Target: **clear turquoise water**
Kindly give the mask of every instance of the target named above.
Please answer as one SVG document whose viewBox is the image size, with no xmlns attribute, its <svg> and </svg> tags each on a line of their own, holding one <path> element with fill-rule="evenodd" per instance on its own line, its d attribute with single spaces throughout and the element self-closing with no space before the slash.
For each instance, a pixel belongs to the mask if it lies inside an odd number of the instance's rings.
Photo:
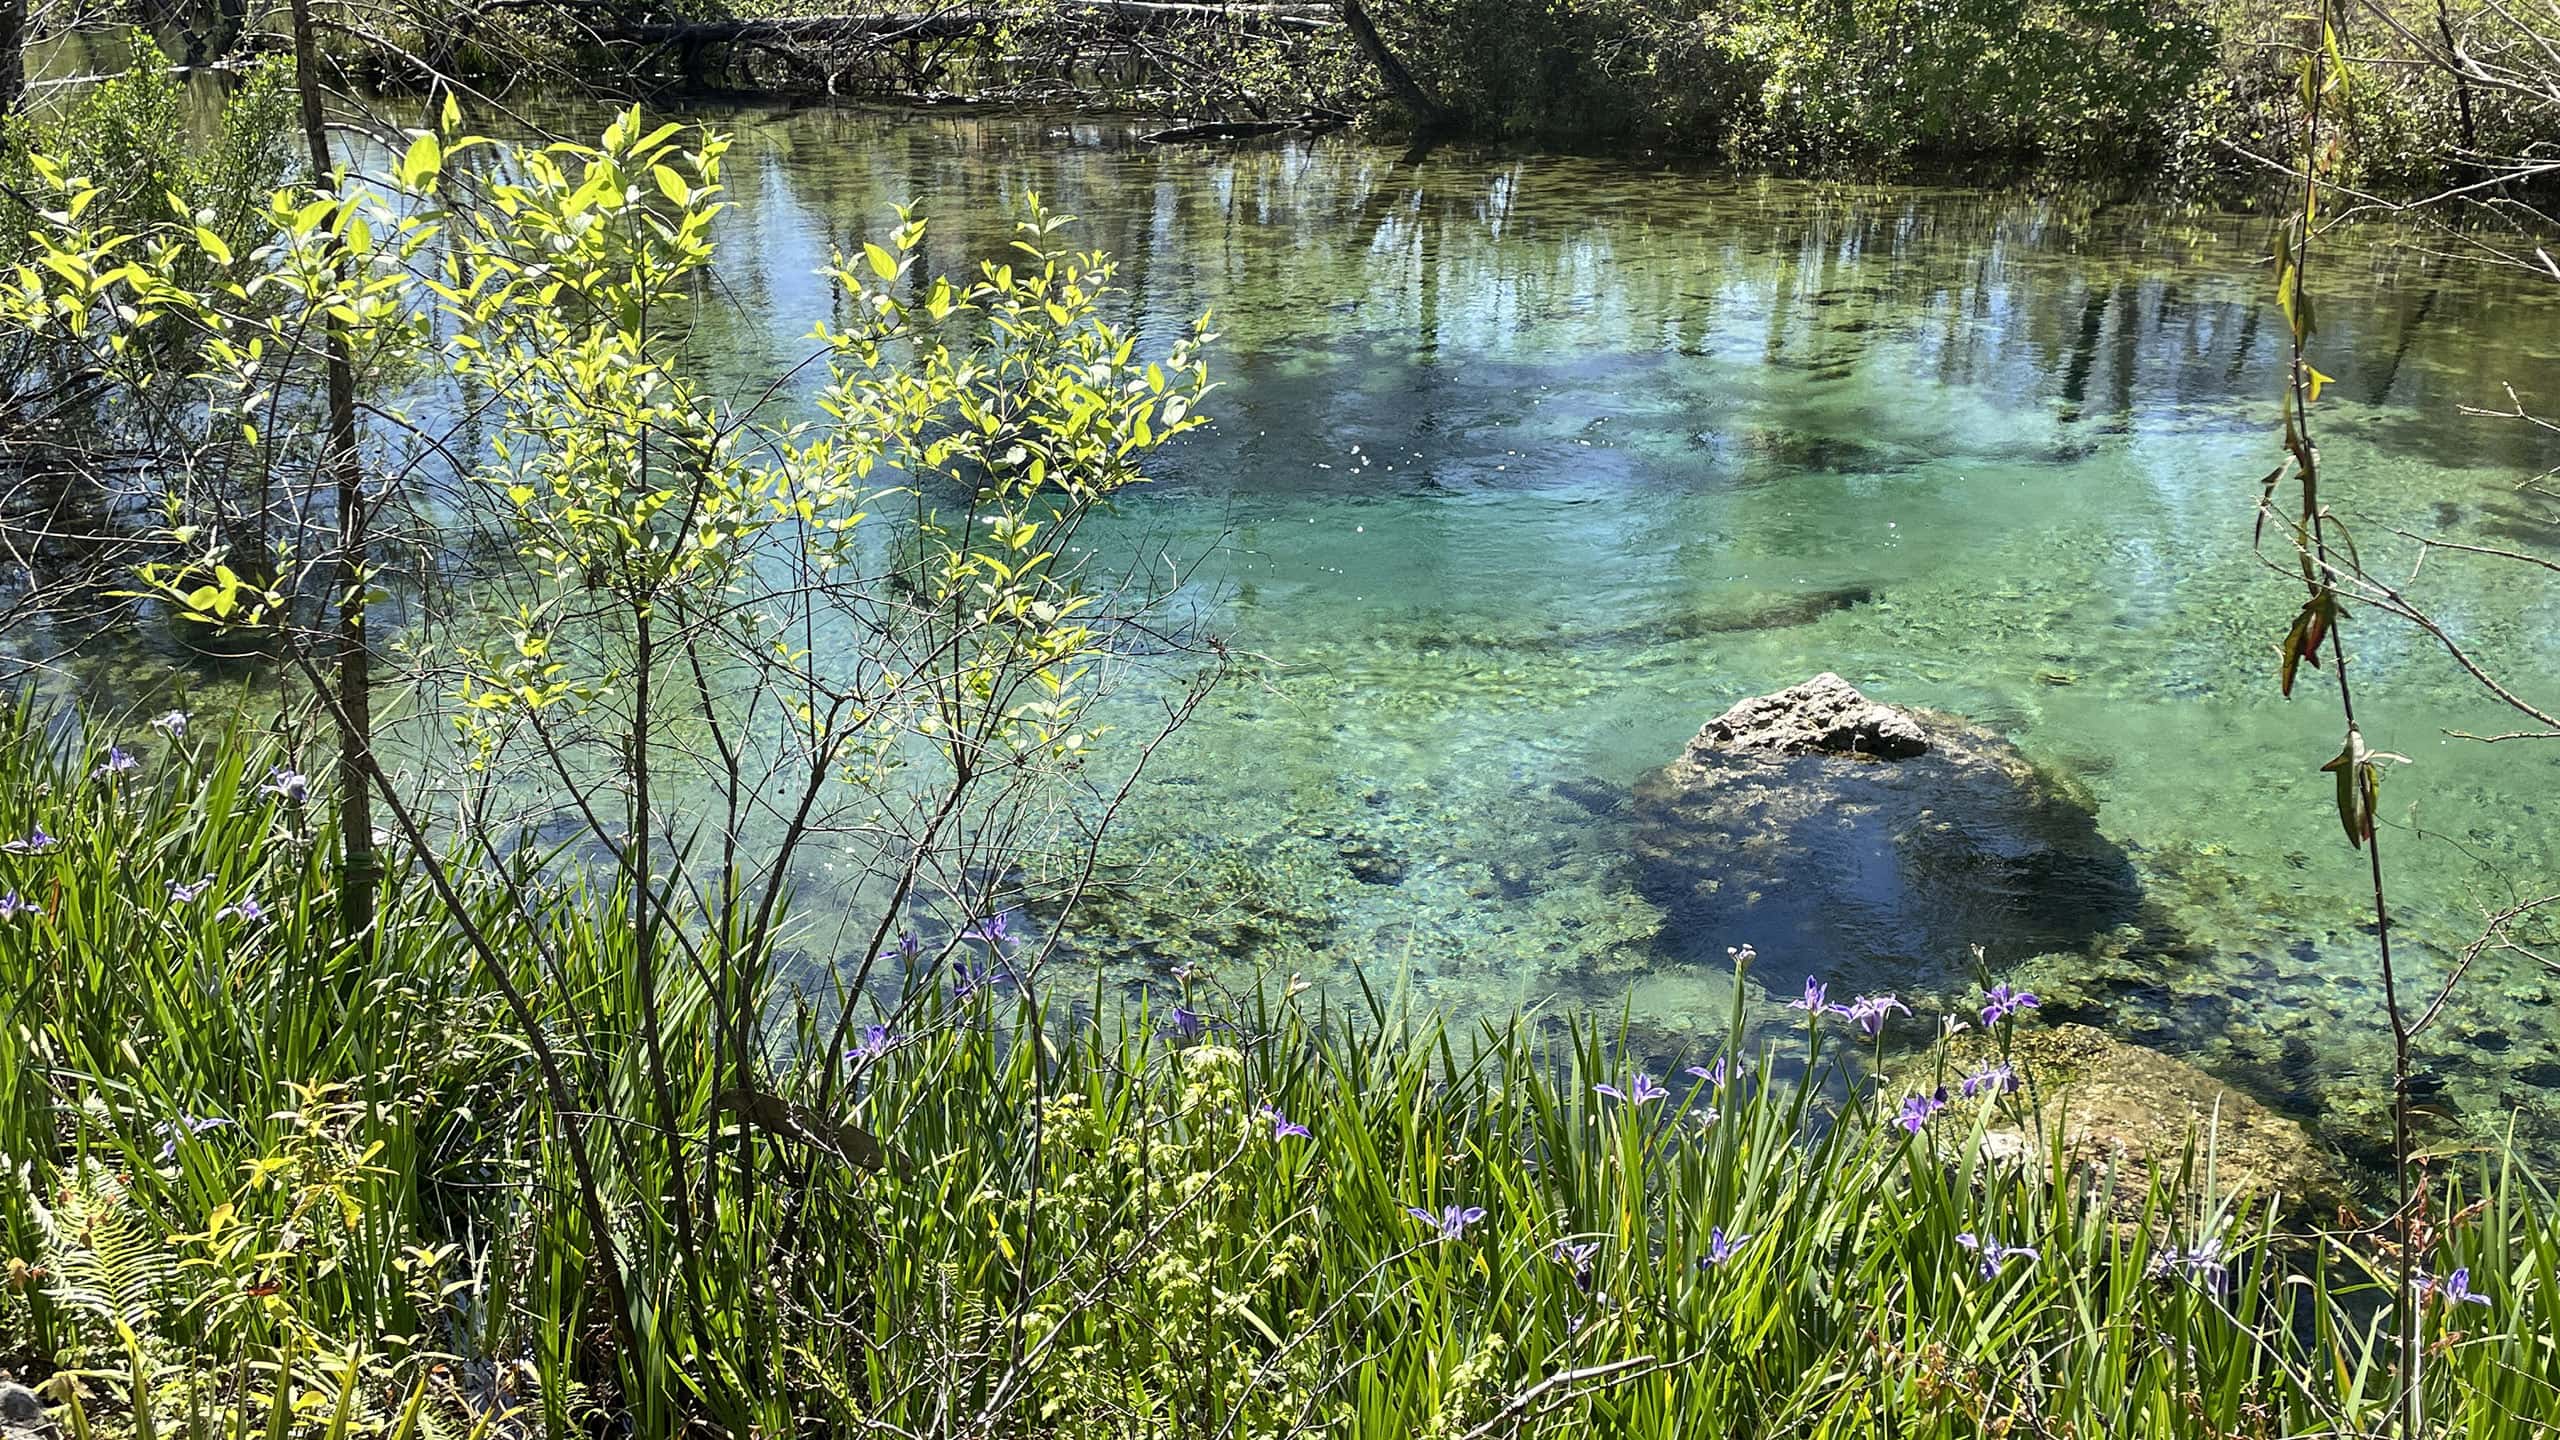
<svg viewBox="0 0 2560 1440">
<path fill-rule="evenodd" d="M 1001 245 L 1004 209 L 1034 189 L 1124 260 L 1125 319 L 1161 337 L 1206 308 L 1219 315 L 1217 419 L 1091 540 L 1181 563 L 1180 606 L 1254 658 L 1157 762 L 1121 820 L 1122 896 L 1079 924 L 1078 944 L 1133 985 L 1181 960 L 1263 965 L 1339 985 L 1355 970 L 1457 1016 L 1602 1007 L 1666 1050 L 1724 1023 L 1727 947 L 1763 936 L 1689 933 L 1643 894 L 1618 794 L 1733 700 L 1833 669 L 1882 699 L 1961 712 L 2086 785 L 2146 888 L 2151 923 L 2021 967 L 2058 1014 L 2105 1024 L 2194 1057 L 2359 1150 L 2373 1143 L 2384 1054 L 2358 856 L 2341 841 L 2320 766 L 2338 743 L 2324 675 L 2290 705 L 2275 694 L 2273 649 L 2300 591 L 2250 553 L 2254 482 L 2272 465 L 2282 330 L 2260 264 L 2266 220 L 1941 189 L 1741 181 L 1642 161 L 1392 150 L 1342 137 L 1233 150 L 1145 147 L 1128 123 L 1055 117 L 698 111 L 737 131 L 716 351 L 745 384 L 781 374 L 831 300 L 818 268 L 907 199 L 935 218 L 926 264 L 957 271 Z M 2522 398 L 2559 412 L 2560 287 L 2521 285 L 2369 236 L 2346 243 L 2316 278 L 2329 484 L 2383 569 L 2411 559 L 2386 526 L 2560 552 L 2560 506 L 2518 486 L 2560 456 L 2547 433 L 2458 411 Z M 2465 744 L 2442 731 L 2515 729 L 2422 637 L 2377 621 L 2354 627 L 2371 738 L 2414 759 L 2384 792 L 2401 942 L 2419 981 L 2443 974 L 2489 910 L 2560 886 L 2550 805 L 2560 746 Z M 2541 1145 L 2560 1140 L 2560 980 L 2529 954 L 2488 954 L 2422 1051 L 2446 1135 L 2494 1134 L 2512 1111 Z M 2560 697 L 2559 574 L 2437 554 L 2410 589 L 2526 691 Z M 1769 955 L 1761 976 L 1780 996 L 1838 957 Z M 1134 723 L 1172 673 L 1136 664 L 1119 695 Z M 1872 599 L 1798 614 L 1805 596 L 1845 587 Z"/>
<path fill-rule="evenodd" d="M 788 354 L 825 248 L 909 197 L 939 218 L 938 264 L 960 263 L 993 243 L 986 217 L 1033 188 L 1125 258 L 1129 318 L 1162 334 L 1204 308 L 1221 319 L 1219 425 L 1185 445 L 1101 543 L 1185 557 L 1201 621 L 1261 657 L 1163 756 L 1124 822 L 1138 893 L 1089 937 L 1133 970 L 1225 950 L 1327 980 L 1357 965 L 1455 1013 L 1619 1005 L 1667 1048 L 1725 1015 L 1724 947 L 1761 937 L 1685 934 L 1642 895 L 1613 796 L 1731 701 L 1830 668 L 1882 698 L 1965 713 L 2092 789 L 2104 831 L 2130 854 L 2162 923 L 2027 967 L 2057 1007 L 2189 1053 L 2357 1145 L 2370 1138 L 2381 1036 L 2357 855 L 2341 843 L 2320 764 L 2337 745 L 2325 688 L 2289 704 L 2275 694 L 2272 649 L 2299 593 L 2250 554 L 2252 486 L 2272 463 L 2281 329 L 2259 264 L 2266 221 L 1937 190 L 1742 181 L 1630 161 L 1395 151 L 1341 139 L 1244 150 L 1149 149 L 1109 122 L 963 118 L 914 123 L 829 113 L 747 121 L 734 287 Z M 2560 543 L 2560 507 L 2516 487 L 2560 454 L 2527 426 L 2459 415 L 2548 385 L 2560 296 L 2359 240 L 2321 276 L 2325 454 L 2340 505 L 2382 554 L 2390 525 L 2488 544 Z M 2548 800 L 2560 749 L 2459 743 L 2442 731 L 2515 729 L 2419 637 L 2377 622 L 2355 629 L 2375 740 L 2415 759 L 2386 792 L 2402 941 L 2420 979 L 2441 974 L 2490 909 L 2560 886 Z M 2560 1017 L 2542 964 L 2491 954 L 2425 1047 L 2431 1103 L 2476 1135 L 2519 1108 L 2534 1134 L 2560 1127 Z M 2560 576 L 2437 555 L 2412 588 L 2520 685 L 2560 692 L 2549 611 Z M 1865 586 L 1873 602 L 1769 628 L 1735 628 L 1809 591 Z M 1769 956 L 1762 972 L 1781 993 L 1825 956 Z"/>
</svg>

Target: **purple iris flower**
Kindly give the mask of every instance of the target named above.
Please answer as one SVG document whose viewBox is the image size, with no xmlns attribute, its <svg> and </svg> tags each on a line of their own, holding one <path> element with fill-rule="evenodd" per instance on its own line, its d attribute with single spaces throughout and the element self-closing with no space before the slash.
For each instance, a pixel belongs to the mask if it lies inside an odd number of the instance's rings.
<svg viewBox="0 0 2560 1440">
<path fill-rule="evenodd" d="M 1804 981 L 1803 993 L 1800 999 L 1788 1002 L 1788 1008 L 1800 1010 L 1812 1015 L 1818 1015 L 1830 1009 L 1827 1003 L 1827 985 L 1818 978 L 1809 976 Z"/>
<path fill-rule="evenodd" d="M 253 924 L 265 920 L 269 913 L 254 897 L 244 895 L 239 901 L 218 911 L 216 919 L 234 919 Z"/>
<path fill-rule="evenodd" d="M 2020 1080 L 2014 1068 L 2009 1062 L 2002 1061 L 1993 1063 L 1963 1077 L 1959 1083 L 1961 1094 L 1968 1098 L 1983 1095 L 2015 1093 L 2020 1087 Z"/>
<path fill-rule="evenodd" d="M 111 741 L 101 762 L 92 773 L 95 779 L 107 780 L 131 772 L 139 768 L 138 758 Z"/>
<path fill-rule="evenodd" d="M 186 711 L 172 710 L 150 721 L 151 727 L 161 731 L 173 740 L 183 739 L 186 735 L 190 718 Z"/>
<path fill-rule="evenodd" d="M 1594 1085 L 1594 1093 L 1634 1105 L 1642 1106 L 1665 1098 L 1669 1092 L 1663 1085 L 1648 1073 L 1636 1072 L 1623 1090 L 1616 1086 L 1604 1084 Z"/>
<path fill-rule="evenodd" d="M 901 962 L 911 966 L 920 958 L 922 947 L 920 936 L 912 929 L 903 930 L 894 949 Z"/>
<path fill-rule="evenodd" d="M 2474 1304 L 2486 1307 L 2491 1303 L 2488 1297 L 2473 1291 L 2469 1287 L 2469 1272 L 2467 1267 L 2458 1267 L 2439 1288 L 2438 1293 L 2447 1304 Z"/>
<path fill-rule="evenodd" d="M 1267 1103 L 1260 1108 L 1260 1114 L 1272 1125 L 1272 1139 L 1276 1141 L 1287 1138 L 1311 1138 L 1308 1128 L 1291 1120 L 1275 1106 Z"/>
<path fill-rule="evenodd" d="M 1159 1033 L 1168 1037 L 1185 1041 L 1197 1041 L 1207 1034 L 1213 1022 L 1199 1013 L 1181 1004 L 1176 1004 L 1169 1009 L 1159 1028 Z"/>
<path fill-rule="evenodd" d="M 1407 1213 L 1422 1224 L 1435 1230 L 1440 1241 L 1462 1239 L 1468 1227 L 1484 1219 L 1488 1211 L 1481 1207 L 1462 1207 L 1454 1204 L 1445 1207 L 1437 1216 L 1422 1207 L 1407 1207 Z"/>
<path fill-rule="evenodd" d="M 1009 912 L 999 911 L 965 928 L 961 933 L 963 939 L 981 942 L 993 949 L 1009 945 L 1011 940 Z"/>
<path fill-rule="evenodd" d="M 158 1158 L 162 1164 L 174 1159 L 180 1141 L 231 1124 L 228 1120 L 215 1117 L 181 1116 L 179 1120 L 158 1124 L 154 1131 L 162 1137 L 164 1142 Z"/>
<path fill-rule="evenodd" d="M 854 1057 L 865 1063 L 875 1063 L 885 1057 L 894 1046 L 895 1040 L 890 1030 L 885 1025 L 873 1024 L 864 1027 L 852 1051 Z"/>
<path fill-rule="evenodd" d="M 2432 1298 L 2448 1306 L 2459 1304 L 2490 1305 L 2489 1297 L 2470 1290 L 2468 1267 L 2461 1267 L 2441 1279 L 2422 1275 L 2417 1279 L 2415 1287 L 2418 1300 L 2422 1304 Z"/>
<path fill-rule="evenodd" d="M 1912 1012 L 1892 993 L 1879 996 L 1856 996 L 1848 1006 L 1830 1006 L 1829 1011 L 1854 1023 L 1869 1039 L 1879 1036 L 1890 1014 L 1897 1011 L 1906 1015 Z"/>
<path fill-rule="evenodd" d="M 1711 1228 L 1710 1242 L 1707 1252 L 1699 1262 L 1702 1268 L 1720 1268 L 1733 1259 L 1755 1236 L 1751 1233 L 1729 1236 L 1718 1226 Z"/>
<path fill-rule="evenodd" d="M 1906 1097 L 1894 1122 L 1916 1137 L 1945 1103 L 1942 1091 L 1931 1095 L 1913 1094 Z"/>
<path fill-rule="evenodd" d="M 2032 992 L 2014 989 L 2005 983 L 1991 987 L 1985 994 L 1985 1003 L 1981 1011 L 1983 1024 L 1987 1029 L 2021 1010 L 2040 1007 L 2039 997 Z"/>
<path fill-rule="evenodd" d="M 168 885 L 169 898 L 173 904 L 190 904 L 202 897 L 214 883 L 214 877 L 207 875 L 192 883 L 171 881 Z"/>
<path fill-rule="evenodd" d="M 2218 1288 L 2226 1281 L 2228 1272 L 2219 1238 L 2210 1238 L 2191 1249 L 2182 1249 L 2174 1242 L 2152 1257 L 2148 1271 L 2155 1278 L 2184 1278 L 2211 1288 Z"/>
<path fill-rule="evenodd" d="M 1970 1231 L 1955 1236 L 1957 1244 L 1977 1254 L 1980 1272 L 1985 1280 L 1997 1279 L 2007 1260 L 2024 1258 L 2032 1263 L 2040 1258 L 2040 1252 L 2033 1247 L 2005 1245 L 1996 1241 L 1982 1239 Z"/>
<path fill-rule="evenodd" d="M 998 984 L 1008 977 L 1000 964 L 992 963 L 981 965 L 957 962 L 954 967 L 952 986 L 954 1001 L 965 1002 Z"/>
<path fill-rule="evenodd" d="M 290 768 L 278 767 L 272 771 L 268 780 L 261 788 L 262 792 L 274 795 L 292 804 L 299 805 L 307 801 L 309 794 L 309 781 L 307 776 Z"/>
<path fill-rule="evenodd" d="M 1576 1242 L 1560 1237 L 1550 1247 L 1549 1256 L 1555 1263 L 1568 1269 L 1572 1274 L 1576 1287 L 1587 1294 L 1593 1287 L 1593 1264 L 1600 1247 L 1597 1241 Z"/>
<path fill-rule="evenodd" d="M 1722 1088 L 1727 1082 L 1729 1075 L 1728 1057 L 1720 1055 L 1708 1065 L 1687 1067 L 1686 1073 L 1703 1081 L 1713 1088 Z"/>
<path fill-rule="evenodd" d="M 0 923 L 13 921 L 20 916 L 36 913 L 37 907 L 21 898 L 14 890 L 0 895 Z"/>
<path fill-rule="evenodd" d="M 0 851 L 15 854 L 36 854 L 51 850 L 58 842 L 57 837 L 52 836 L 40 826 L 32 827 L 26 838 L 0 844 Z"/>
</svg>

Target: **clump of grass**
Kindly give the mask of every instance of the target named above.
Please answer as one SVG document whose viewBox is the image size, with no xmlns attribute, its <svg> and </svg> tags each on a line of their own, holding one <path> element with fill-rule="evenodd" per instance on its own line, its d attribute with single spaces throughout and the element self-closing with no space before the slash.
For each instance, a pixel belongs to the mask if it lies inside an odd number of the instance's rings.
<svg viewBox="0 0 2560 1440">
<path fill-rule="evenodd" d="M 2289 1233 L 2270 1210 L 2224 1203 L 2183 1174 L 2095 1175 L 1985 1153 L 1996 1106 L 1912 1111 L 1854 1086 L 1830 1062 L 1859 1031 L 1812 1008 L 1801 1035 L 1749 1052 L 1741 1031 L 1700 1039 L 1695 1069 L 1643 1074 L 1591 1023 L 1558 1038 L 1394 1023 L 1380 1007 L 1194 979 L 1168 1009 L 1114 1007 L 983 936 L 964 997 L 919 975 L 893 995 L 843 997 L 879 1012 L 831 1074 L 822 1013 L 763 980 L 761 1014 L 708 1013 L 682 979 L 660 986 L 663 1077 L 708 1164 L 680 1182 L 631 1131 L 665 1112 L 641 1060 L 626 903 L 532 866 L 462 892 L 550 1039 L 591 1135 L 629 1313 L 608 1316 L 575 1168 L 495 984 L 427 885 L 392 875 L 375 944 L 335 939 L 324 812 L 300 792 L 294 758 L 257 737 L 155 736 L 121 768 L 101 741 L 50 740 L 20 713 L 0 747 L 1 884 L 17 901 L 0 925 L 0 1146 L 11 1178 L 0 1186 L 0 1351 L 80 1434 L 865 1433 L 947 1436 L 2381 1434 L 2398 1398 L 2388 1257 L 2361 1233 Z M 2560 1363 L 2549 1346 L 2560 1224 L 2533 1178 L 2490 1164 L 2431 1193 L 2422 1411 L 2440 1434 L 2534 1436 L 2560 1411 Z M 743 1022 L 760 1065 L 745 1080 L 722 1068 Z"/>
</svg>

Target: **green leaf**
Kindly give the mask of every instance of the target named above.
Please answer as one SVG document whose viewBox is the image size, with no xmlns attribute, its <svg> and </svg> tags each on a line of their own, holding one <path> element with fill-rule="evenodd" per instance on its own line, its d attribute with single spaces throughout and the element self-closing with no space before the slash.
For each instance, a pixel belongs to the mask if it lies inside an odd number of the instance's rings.
<svg viewBox="0 0 2560 1440">
<path fill-rule="evenodd" d="M 2374 837 L 2381 777 L 2380 762 L 2386 760 L 2409 764 L 2409 756 L 2369 750 L 2359 730 L 2350 729 L 2339 754 L 2321 768 L 2335 777 L 2336 807 L 2344 830 L 2352 845 L 2360 849 Z"/>
<path fill-rule="evenodd" d="M 414 139 L 399 167 L 399 177 L 404 187 L 414 190 L 430 189 L 440 174 L 443 155 L 441 142 L 436 133 L 430 131 L 419 135 Z"/>
</svg>

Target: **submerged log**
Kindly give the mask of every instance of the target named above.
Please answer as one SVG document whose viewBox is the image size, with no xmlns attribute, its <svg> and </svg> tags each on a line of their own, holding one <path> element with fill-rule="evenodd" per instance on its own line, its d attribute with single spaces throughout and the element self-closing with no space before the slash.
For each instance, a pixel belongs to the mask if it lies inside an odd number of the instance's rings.
<svg viewBox="0 0 2560 1440">
<path fill-rule="evenodd" d="M 1141 136 L 1145 143 L 1173 144 L 1256 138 L 1285 133 L 1317 133 L 1336 128 L 1347 122 L 1339 115 L 1326 114 L 1285 120 L 1264 120 L 1208 122 L 1175 126 Z"/>
</svg>

